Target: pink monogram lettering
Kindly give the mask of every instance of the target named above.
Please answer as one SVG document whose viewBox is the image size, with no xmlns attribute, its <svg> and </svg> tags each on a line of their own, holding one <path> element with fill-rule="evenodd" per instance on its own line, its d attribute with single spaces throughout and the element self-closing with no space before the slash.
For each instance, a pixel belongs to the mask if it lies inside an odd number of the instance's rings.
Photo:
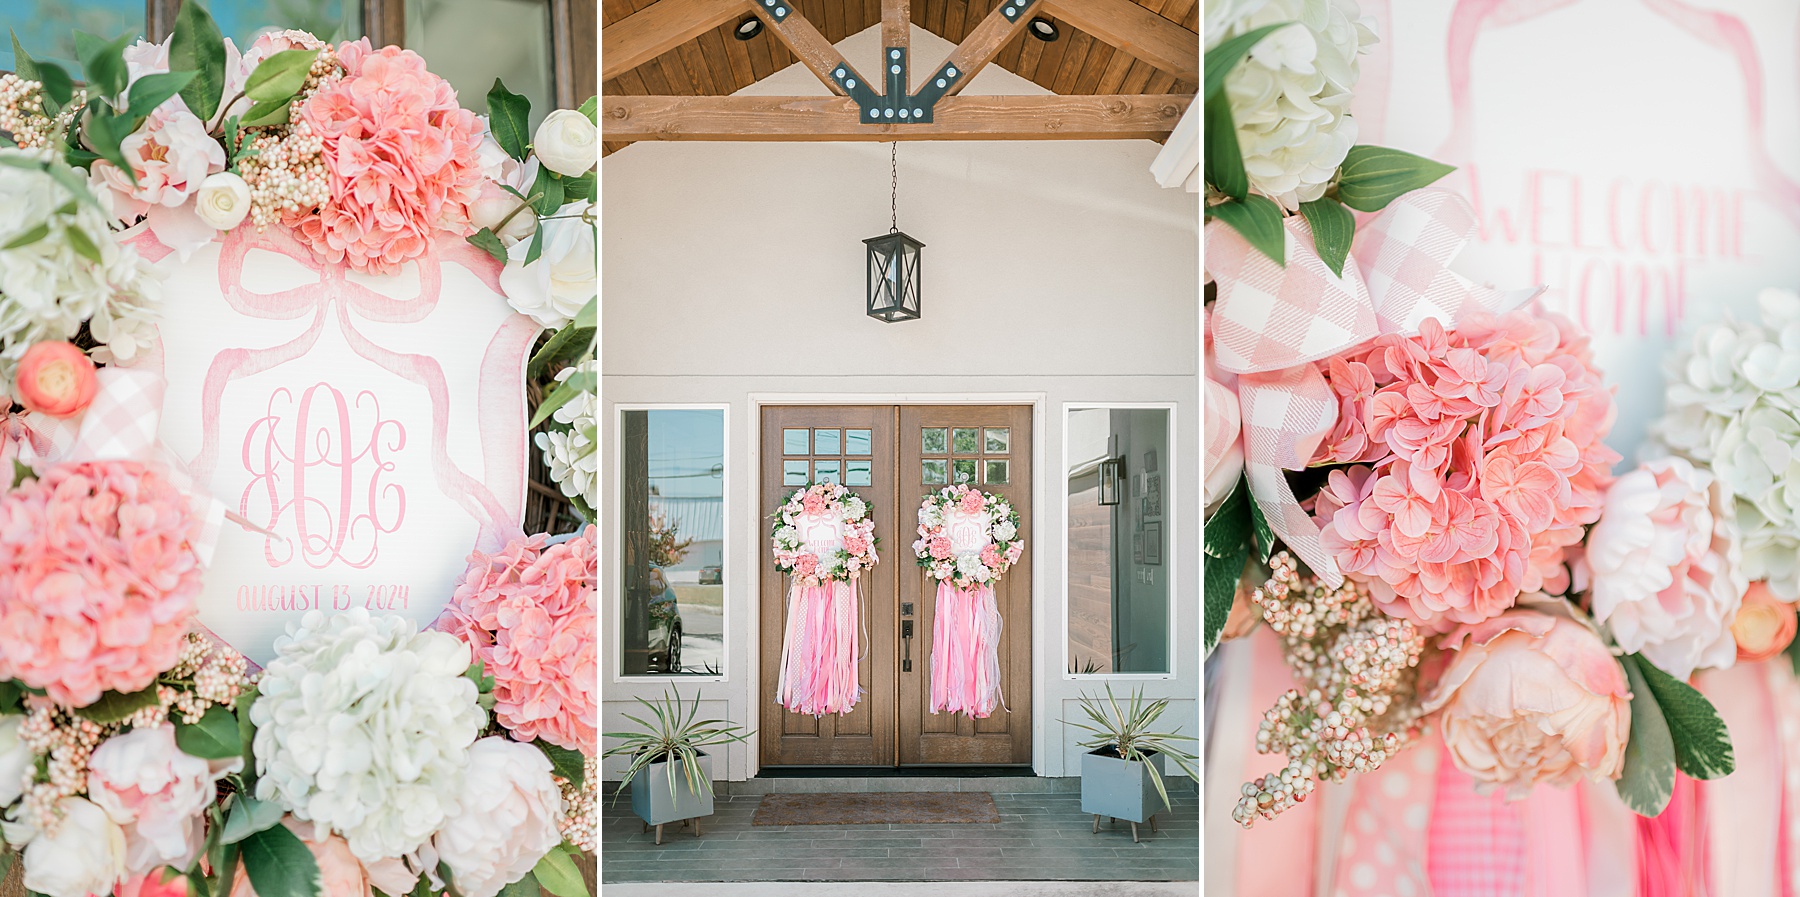
<svg viewBox="0 0 1800 897">
<path fill-rule="evenodd" d="M 376 562 L 380 534 L 396 532 L 406 515 L 405 489 L 381 479 L 395 470 L 395 462 L 383 453 L 398 453 L 406 448 L 406 429 L 397 421 L 383 418 L 375 395 L 365 389 L 350 404 L 340 391 L 323 382 L 306 389 L 295 406 L 292 392 L 284 387 L 270 394 L 265 415 L 252 423 L 243 440 L 242 463 L 252 477 L 241 495 L 239 512 L 274 532 L 293 535 L 292 543 L 265 537 L 265 556 L 270 566 L 285 566 L 298 552 L 307 565 L 319 570 L 335 563 L 362 570 Z"/>
</svg>

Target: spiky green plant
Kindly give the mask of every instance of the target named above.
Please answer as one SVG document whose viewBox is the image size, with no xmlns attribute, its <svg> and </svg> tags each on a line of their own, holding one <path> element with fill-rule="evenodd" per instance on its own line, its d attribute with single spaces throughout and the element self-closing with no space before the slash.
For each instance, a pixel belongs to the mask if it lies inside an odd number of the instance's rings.
<svg viewBox="0 0 1800 897">
<path fill-rule="evenodd" d="M 1190 762 L 1198 757 L 1174 746 L 1175 741 L 1198 741 L 1195 737 L 1173 733 L 1154 732 L 1149 729 L 1169 706 L 1169 699 L 1158 699 L 1145 704 L 1141 686 L 1132 695 L 1127 705 L 1121 707 L 1108 683 L 1104 705 L 1098 698 L 1084 693 L 1078 700 L 1092 724 L 1063 720 L 1065 724 L 1093 733 L 1078 742 L 1082 747 L 1090 749 L 1111 748 L 1124 760 L 1142 762 L 1166 808 L 1170 806 L 1168 794 L 1156 765 L 1147 761 L 1151 754 L 1161 754 L 1172 760 L 1184 773 L 1197 782 L 1199 777 Z"/>
<path fill-rule="evenodd" d="M 640 696 L 635 699 L 650 710 L 656 720 L 654 724 L 645 719 L 625 713 L 626 718 L 642 727 L 640 731 L 605 733 L 602 737 L 619 740 L 618 744 L 603 751 L 602 757 L 627 756 L 630 761 L 614 797 L 615 801 L 637 774 L 653 763 L 667 761 L 677 763 L 683 771 L 690 790 L 711 793 L 711 782 L 699 765 L 702 747 L 746 741 L 752 732 L 723 720 L 697 720 L 700 702 L 698 688 L 691 703 L 683 702 L 677 690 L 669 689 L 660 701 L 653 703 Z M 668 776 L 671 800 L 677 799 L 676 776 Z"/>
</svg>

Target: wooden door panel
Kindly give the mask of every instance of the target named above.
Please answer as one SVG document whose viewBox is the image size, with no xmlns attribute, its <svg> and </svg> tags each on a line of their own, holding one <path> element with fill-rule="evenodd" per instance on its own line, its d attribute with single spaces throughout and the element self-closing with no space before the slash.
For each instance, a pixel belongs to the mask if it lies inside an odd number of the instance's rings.
<svg viewBox="0 0 1800 897">
<path fill-rule="evenodd" d="M 763 408 L 759 508 L 765 518 L 798 486 L 783 482 L 789 465 L 802 465 L 808 480 L 819 474 L 819 465 L 834 465 L 840 481 L 869 504 L 875 521 L 881 562 L 858 580 L 859 599 L 867 628 L 863 658 L 859 665 L 859 684 L 866 692 L 851 713 L 818 718 L 790 712 L 776 702 L 789 582 L 767 558 L 766 527 L 761 536 L 761 609 L 760 744 L 762 765 L 860 765 L 891 766 L 895 764 L 896 588 L 895 545 L 894 410 L 892 406 L 770 406 Z M 805 451 L 789 453 L 784 438 L 785 430 L 806 431 Z M 847 478 L 853 463 L 867 462 L 867 484 Z M 864 430 L 869 435 L 866 455 L 860 437 Z"/>
</svg>

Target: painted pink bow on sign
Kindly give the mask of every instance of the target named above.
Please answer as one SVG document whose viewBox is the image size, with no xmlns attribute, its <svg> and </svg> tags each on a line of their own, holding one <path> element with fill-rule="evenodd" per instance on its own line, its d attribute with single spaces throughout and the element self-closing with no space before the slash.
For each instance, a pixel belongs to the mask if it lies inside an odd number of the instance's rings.
<svg viewBox="0 0 1800 897">
<path fill-rule="evenodd" d="M 1335 562 L 1321 546 L 1319 529 L 1297 501 L 1282 471 L 1304 469 L 1337 420 L 1338 402 L 1315 363 L 1384 334 L 1414 335 L 1422 321 L 1434 317 L 1451 328 L 1473 312 L 1507 312 L 1536 296 L 1543 288 L 1502 291 L 1474 284 L 1447 267 L 1475 233 L 1475 216 L 1465 200 L 1447 191 L 1427 189 L 1404 194 L 1359 227 L 1342 276 L 1334 275 L 1316 252 L 1310 228 L 1302 216 L 1285 218 L 1285 268 L 1255 249 L 1233 229 L 1216 220 L 1206 225 L 1206 267 L 1217 284 L 1217 298 L 1209 315 L 1211 362 L 1222 372 L 1236 374 L 1244 463 L 1251 490 L 1271 529 L 1321 578 L 1334 587 L 1343 581 Z"/>
</svg>

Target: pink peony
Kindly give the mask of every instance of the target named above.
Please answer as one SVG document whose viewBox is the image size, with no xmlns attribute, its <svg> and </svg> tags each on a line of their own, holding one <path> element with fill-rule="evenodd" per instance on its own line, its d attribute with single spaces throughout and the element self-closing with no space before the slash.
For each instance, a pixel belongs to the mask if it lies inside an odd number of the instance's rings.
<svg viewBox="0 0 1800 897">
<path fill-rule="evenodd" d="M 94 161 L 89 174 L 97 187 L 110 191 L 115 216 L 129 222 L 159 206 L 176 207 L 183 205 L 209 174 L 224 170 L 227 161 L 220 143 L 206 133 L 206 126 L 180 103 L 166 103 L 155 109 L 138 129 L 123 140 L 120 148 L 138 181 L 134 186 L 124 172 L 107 160 Z"/>
<path fill-rule="evenodd" d="M 1598 636 L 1578 622 L 1534 611 L 1512 610 L 1480 623 L 1461 627 L 1444 640 L 1443 646 L 1456 653 L 1423 706 L 1425 712 L 1438 712 L 1445 745 L 1457 767 L 1472 776 L 1483 793 L 1504 787 L 1510 800 L 1524 797 L 1538 783 L 1567 787 L 1584 776 L 1595 781 L 1615 780 L 1622 772 L 1630 722 L 1630 698 L 1625 672 Z"/>
<path fill-rule="evenodd" d="M 929 548 L 932 557 L 941 560 L 950 558 L 953 550 L 951 542 L 947 536 L 938 535 L 931 538 Z"/>
<path fill-rule="evenodd" d="M 288 816 L 282 819 L 282 824 L 296 834 L 311 852 L 319 869 L 321 886 L 318 894 L 333 897 L 370 897 L 373 893 L 366 869 L 351 851 L 345 839 L 320 826 Z M 258 897 L 243 865 L 239 864 L 228 897 Z"/>
<path fill-rule="evenodd" d="M 1512 607 L 1521 592 L 1567 590 L 1566 550 L 1581 541 L 1585 525 L 1596 521 L 1616 454 L 1602 442 L 1616 411 L 1609 391 L 1594 367 L 1585 334 L 1560 316 L 1521 310 L 1502 317 L 1475 316 L 1450 334 L 1434 319 L 1425 320 L 1417 337 L 1386 336 L 1326 362 L 1326 377 L 1340 404 L 1337 424 L 1312 461 L 1319 465 L 1352 465 L 1334 472 L 1313 505 L 1323 544 L 1346 574 L 1368 581 L 1381 609 L 1439 632 L 1492 617 Z"/>
<path fill-rule="evenodd" d="M 106 740 L 92 753 L 88 765 L 88 797 L 122 827 L 126 838 L 126 867 L 129 874 L 151 873 L 164 866 L 188 867 L 203 846 L 206 810 L 216 797 L 216 781 L 243 768 L 242 758 L 211 762 L 185 753 L 176 745 L 174 725 L 166 723 L 152 728 L 137 728 Z"/>
<path fill-rule="evenodd" d="M 579 536 L 545 548 L 545 535 L 513 540 L 501 553 L 489 556 L 478 551 L 470 554 L 470 566 L 436 627 L 468 641 L 495 681 L 495 716 L 519 741 L 543 740 L 591 756 L 596 750 L 597 703 L 595 530 L 590 526 Z"/>
<path fill-rule="evenodd" d="M 109 689 L 127 693 L 141 690 L 176 662 L 200 586 L 199 562 L 188 542 L 197 527 L 186 497 L 157 472 L 129 460 L 59 464 L 0 497 L 0 675 L 44 690 L 56 702 L 75 707 L 90 705 Z"/>
<path fill-rule="evenodd" d="M 322 141 L 332 197 L 316 214 L 299 220 L 297 232 L 328 260 L 377 273 L 391 273 L 401 263 L 425 254 L 440 229 L 464 236 L 469 230 L 468 206 L 478 199 L 483 181 L 479 153 L 484 130 L 477 116 L 460 107 L 450 83 L 429 72 L 419 54 L 391 46 L 372 51 L 367 39 L 343 44 L 338 51 L 347 76 L 320 89 L 301 107 L 300 117 Z"/>
</svg>

